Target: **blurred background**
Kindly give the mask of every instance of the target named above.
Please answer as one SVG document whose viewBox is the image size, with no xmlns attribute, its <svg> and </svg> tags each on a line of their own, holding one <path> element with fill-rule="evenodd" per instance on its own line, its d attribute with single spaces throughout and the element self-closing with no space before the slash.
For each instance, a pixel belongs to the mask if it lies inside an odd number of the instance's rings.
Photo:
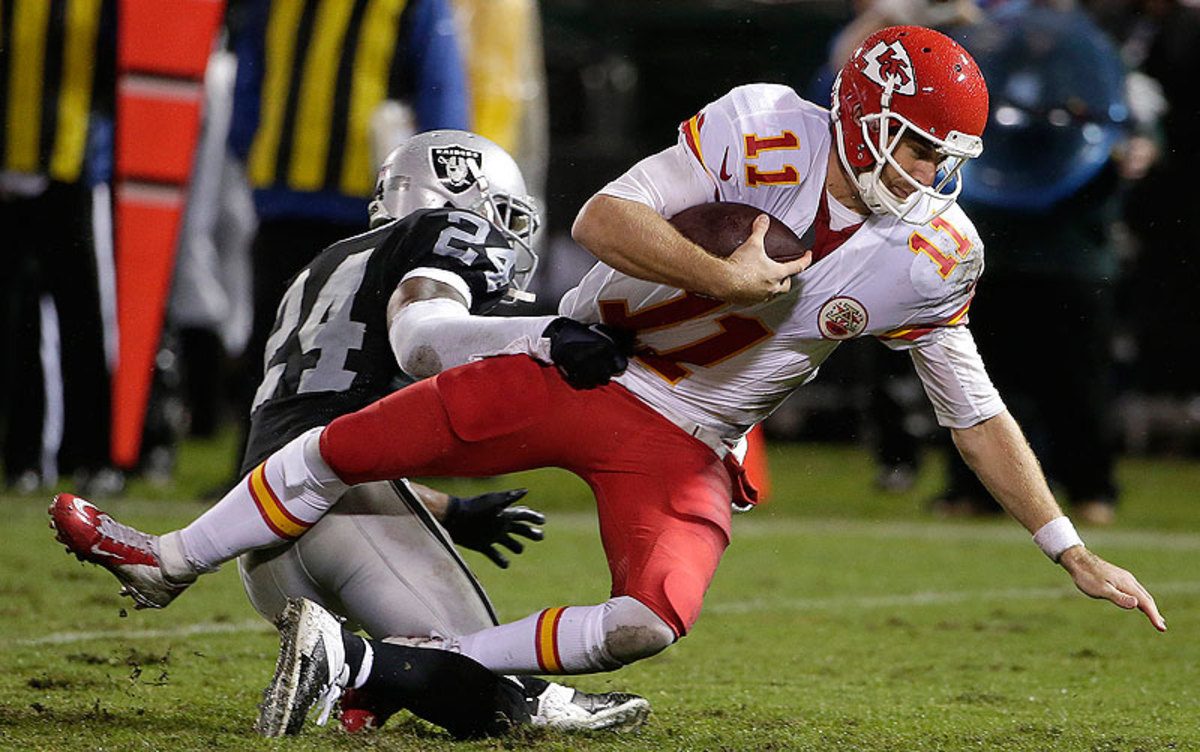
<svg viewBox="0 0 1200 752">
<path fill-rule="evenodd" d="M 1200 317 L 1191 297 L 1200 289 L 1195 178 L 1200 161 L 1200 106 L 1192 77 L 1200 68 L 1200 8 L 1191 0 L 1093 0 L 1074 3 L 854 0 L 0 0 L 0 218 L 5 228 L 0 386 L 5 486 L 21 496 L 60 486 L 95 496 L 122 494 L 130 481 L 169 485 L 184 442 L 222 440 L 230 447 L 227 468 L 210 471 L 214 493 L 232 481 L 269 326 L 288 278 L 326 244 L 366 228 L 366 203 L 383 154 L 410 133 L 436 127 L 473 128 L 516 155 L 545 213 L 536 303 L 513 313 L 547 313 L 592 262 L 568 235 L 575 213 L 587 198 L 642 157 L 675 143 L 677 125 L 738 83 L 785 83 L 825 105 L 833 75 L 861 39 L 877 28 L 902 22 L 933 26 L 957 38 L 978 60 L 990 84 L 991 110 L 983 157 L 970 167 L 962 202 L 982 232 L 988 265 L 970 321 L 998 384 L 1063 495 L 1098 525 L 1116 520 L 1120 493 L 1111 467 L 1124 456 L 1200 456 L 1200 384 L 1192 348 Z M 860 445 L 874 457 L 878 490 L 907 492 L 931 456 L 943 477 L 929 508 L 940 514 L 990 514 L 995 510 L 947 455 L 947 443 L 906 360 L 873 341 L 852 341 L 764 425 L 767 444 L 805 440 Z"/>
</svg>

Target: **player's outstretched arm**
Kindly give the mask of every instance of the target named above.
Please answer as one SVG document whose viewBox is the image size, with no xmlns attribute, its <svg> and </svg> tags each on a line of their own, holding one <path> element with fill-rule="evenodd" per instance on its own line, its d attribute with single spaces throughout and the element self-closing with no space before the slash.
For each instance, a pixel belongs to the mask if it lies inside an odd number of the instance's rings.
<svg viewBox="0 0 1200 752">
<path fill-rule="evenodd" d="M 756 222 L 753 234 L 734 254 L 724 259 L 711 255 L 682 235 L 651 207 L 631 200 L 599 194 L 590 199 L 581 210 L 572 229 L 574 239 L 609 266 L 637 278 L 670 285 L 736 304 L 751 304 L 764 301 L 790 290 L 791 276 L 804 270 L 810 261 L 807 257 L 786 263 L 777 263 L 766 255 L 762 242 L 770 223 L 765 216 Z"/>
<path fill-rule="evenodd" d="M 1016 421 L 1005 411 L 970 428 L 951 430 L 954 442 L 964 459 L 999 503 L 1035 536 L 1035 540 L 1051 558 L 1064 567 L 1082 592 L 1092 597 L 1106 599 L 1123 608 L 1142 610 L 1155 628 L 1164 632 L 1166 627 L 1153 598 L 1132 574 L 1109 563 L 1086 549 L 1078 538 L 1052 495 L 1038 462 Z"/>
<path fill-rule="evenodd" d="M 523 316 L 489 317 L 472 315 L 463 296 L 446 283 L 419 276 L 401 282 L 388 301 L 389 341 L 400 368 L 414 378 L 424 378 L 487 356 L 505 354 L 526 354 L 542 362 L 556 366 L 567 382 L 580 390 L 606 385 L 611 378 L 625 371 L 634 346 L 632 334 L 598 323 L 587 324 L 556 316 Z"/>
</svg>

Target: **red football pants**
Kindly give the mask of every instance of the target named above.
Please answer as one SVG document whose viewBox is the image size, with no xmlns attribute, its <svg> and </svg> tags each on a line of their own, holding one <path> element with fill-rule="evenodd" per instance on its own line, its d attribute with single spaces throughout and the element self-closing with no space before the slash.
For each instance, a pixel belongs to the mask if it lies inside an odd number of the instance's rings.
<svg viewBox="0 0 1200 752">
<path fill-rule="evenodd" d="M 716 454 L 615 383 L 593 390 L 575 390 L 553 369 L 522 355 L 487 359 L 451 370 L 403 389 L 359 411 L 334 420 L 321 434 L 321 454 L 338 476 L 349 483 L 418 476 L 474 477 L 495 475 L 543 467 L 561 467 L 582 477 L 595 493 L 602 539 L 612 576 L 612 596 L 631 595 L 651 609 L 682 637 L 699 616 L 703 596 L 729 540 L 731 477 Z"/>
</svg>

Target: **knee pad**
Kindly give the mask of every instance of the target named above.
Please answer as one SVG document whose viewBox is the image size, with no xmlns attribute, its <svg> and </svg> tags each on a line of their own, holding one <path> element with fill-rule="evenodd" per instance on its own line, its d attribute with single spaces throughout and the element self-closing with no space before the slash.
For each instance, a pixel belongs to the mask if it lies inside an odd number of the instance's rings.
<svg viewBox="0 0 1200 752">
<path fill-rule="evenodd" d="M 659 653 L 676 640 L 676 632 L 649 608 L 631 596 L 618 596 L 605 603 L 602 623 L 606 650 L 611 657 L 624 665 Z"/>
</svg>

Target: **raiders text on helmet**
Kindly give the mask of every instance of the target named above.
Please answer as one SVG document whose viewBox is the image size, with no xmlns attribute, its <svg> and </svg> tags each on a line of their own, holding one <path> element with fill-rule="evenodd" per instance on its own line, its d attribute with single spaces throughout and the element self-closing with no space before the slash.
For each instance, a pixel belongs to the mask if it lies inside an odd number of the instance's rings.
<svg viewBox="0 0 1200 752">
<path fill-rule="evenodd" d="M 525 290 L 537 265 L 537 257 L 532 247 L 532 239 L 541 224 L 534 200 L 527 193 L 525 182 L 518 165 L 504 149 L 480 135 L 460 130 L 434 130 L 414 135 L 389 154 L 381 168 L 369 212 L 372 228 L 420 209 L 451 207 L 473 211 L 487 218 L 503 232 L 518 252 L 513 284 L 519 290 Z"/>
<path fill-rule="evenodd" d="M 846 63 L 834 83 L 831 110 L 839 157 L 865 203 L 877 214 L 887 213 L 918 225 L 927 222 L 951 206 L 961 190 L 960 169 L 966 161 L 982 153 L 982 133 L 988 118 L 988 95 L 983 76 L 969 54 L 949 37 L 921 26 L 888 27 L 869 36 Z M 926 187 L 900 167 L 894 157 L 895 148 L 906 133 L 914 133 L 929 141 L 941 156 L 934 185 Z M 917 190 L 903 200 L 882 184 L 880 177 L 888 163 Z M 929 203 L 925 209 L 917 209 L 924 197 Z"/>
</svg>

